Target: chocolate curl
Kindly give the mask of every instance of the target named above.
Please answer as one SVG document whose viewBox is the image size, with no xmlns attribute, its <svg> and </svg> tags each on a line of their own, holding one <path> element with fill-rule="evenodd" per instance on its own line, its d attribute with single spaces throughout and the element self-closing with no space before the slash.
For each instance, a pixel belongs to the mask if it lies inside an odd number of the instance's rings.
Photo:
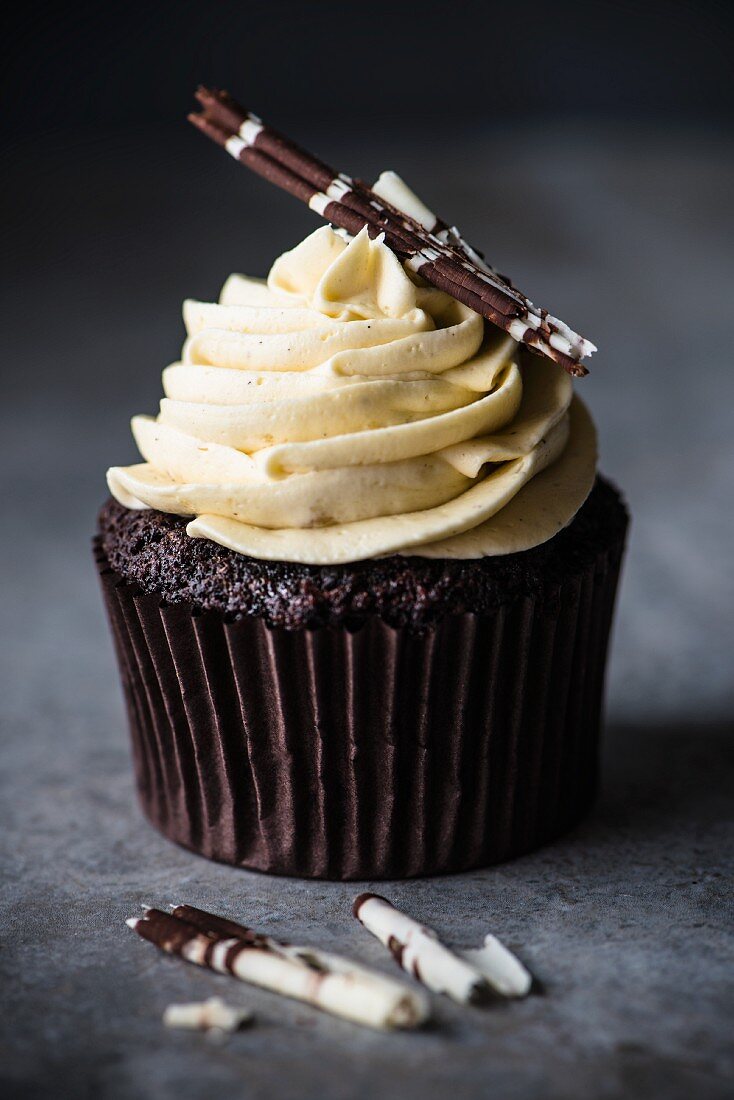
<svg viewBox="0 0 734 1100">
<path fill-rule="evenodd" d="M 416 1028 L 428 1018 L 428 1002 L 403 985 L 358 965 L 345 958 L 314 949 L 283 944 L 243 926 L 187 906 L 177 906 L 171 914 L 149 907 L 142 918 L 130 918 L 126 923 L 142 937 L 167 953 L 177 955 L 189 962 L 303 1002 L 355 1023 L 383 1030 Z M 181 919 L 180 912 L 185 912 L 190 919 Z"/>
<path fill-rule="evenodd" d="M 391 953 L 400 966 L 434 992 L 444 994 L 460 1004 L 474 1003 L 486 999 L 491 989 L 506 997 L 523 997 L 529 992 L 533 978 L 517 959 L 493 936 L 486 936 L 484 948 L 463 954 L 453 952 L 440 942 L 436 933 L 402 912 L 381 896 L 365 892 L 356 898 L 353 907 L 353 914 Z"/>
<path fill-rule="evenodd" d="M 539 310 L 519 291 L 494 271 L 445 223 L 436 220 L 436 233 L 384 200 L 358 180 L 339 173 L 263 123 L 260 119 L 240 106 L 225 92 L 199 87 L 196 96 L 203 108 L 202 114 L 189 114 L 189 121 L 246 165 L 302 200 L 324 218 L 354 235 L 367 225 L 371 237 L 384 232 L 386 244 L 420 277 L 456 298 L 529 347 L 553 359 L 571 374 L 579 377 L 588 373 L 579 360 L 595 350 L 595 346 L 543 310 Z"/>
</svg>

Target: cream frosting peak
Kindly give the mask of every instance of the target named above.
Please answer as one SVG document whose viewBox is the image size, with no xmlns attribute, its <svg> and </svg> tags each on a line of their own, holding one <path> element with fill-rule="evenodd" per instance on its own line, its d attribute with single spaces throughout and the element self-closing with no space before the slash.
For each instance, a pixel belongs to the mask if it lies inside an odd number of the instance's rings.
<svg viewBox="0 0 734 1100">
<path fill-rule="evenodd" d="M 570 378 L 551 362 L 519 355 L 517 343 L 445 293 L 418 284 L 380 237 L 370 240 L 366 230 L 350 241 L 323 226 L 275 262 L 266 282 L 234 274 L 226 281 L 218 303 L 185 302 L 186 339 L 180 360 L 163 370 L 164 398 L 157 418 L 135 416 L 132 429 L 144 463 L 107 472 L 112 495 L 129 508 L 149 507 L 193 517 L 187 531 L 257 557 L 328 564 L 400 552 L 430 556 L 471 557 L 512 552 L 543 542 L 568 523 L 589 492 L 595 473 L 595 437 L 588 415 L 572 393 Z"/>
</svg>

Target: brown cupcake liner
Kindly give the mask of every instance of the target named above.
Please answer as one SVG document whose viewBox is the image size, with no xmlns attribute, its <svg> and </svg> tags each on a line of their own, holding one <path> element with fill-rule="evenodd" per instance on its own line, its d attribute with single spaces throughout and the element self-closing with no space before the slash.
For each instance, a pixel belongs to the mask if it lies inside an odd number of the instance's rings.
<svg viewBox="0 0 734 1100">
<path fill-rule="evenodd" d="M 453 614 L 422 635 L 390 627 L 376 616 L 360 629 L 325 627 L 292 631 L 269 627 L 256 616 L 230 622 L 218 612 L 197 613 L 143 592 L 111 570 L 97 539 L 95 551 L 122 677 L 140 800 L 150 822 L 174 842 L 212 859 L 270 873 L 329 879 L 399 878 L 453 872 L 489 865 L 532 850 L 569 829 L 587 812 L 595 794 L 606 653 L 623 545 L 601 552 L 593 565 L 528 597 L 514 599 L 491 615 Z"/>
</svg>

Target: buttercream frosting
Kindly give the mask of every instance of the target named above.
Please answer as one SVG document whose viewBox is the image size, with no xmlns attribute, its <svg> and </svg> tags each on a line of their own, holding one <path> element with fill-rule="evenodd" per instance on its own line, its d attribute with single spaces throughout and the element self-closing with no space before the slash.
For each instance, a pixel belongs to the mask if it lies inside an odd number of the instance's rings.
<svg viewBox="0 0 734 1100">
<path fill-rule="evenodd" d="M 597 468 L 594 427 L 568 376 L 552 362 L 523 353 L 516 342 L 448 295 L 418 283 L 380 238 L 370 239 L 366 230 L 348 241 L 325 225 L 275 262 L 266 281 L 233 274 L 226 282 L 218 303 L 185 302 L 184 315 L 187 337 L 180 360 L 163 371 L 164 398 L 157 417 L 135 416 L 131 426 L 144 463 L 108 470 L 109 489 L 120 503 L 131 508 L 151 508 L 192 517 L 187 532 L 255 557 L 326 565 L 398 553 L 434 557 L 473 558 L 519 551 L 544 542 L 569 523 L 591 489 Z"/>
</svg>

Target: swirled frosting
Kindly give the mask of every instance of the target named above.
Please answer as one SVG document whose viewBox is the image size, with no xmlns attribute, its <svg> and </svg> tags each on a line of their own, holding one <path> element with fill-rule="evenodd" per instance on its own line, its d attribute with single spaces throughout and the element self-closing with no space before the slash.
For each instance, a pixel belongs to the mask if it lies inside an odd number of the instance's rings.
<svg viewBox="0 0 734 1100">
<path fill-rule="evenodd" d="M 515 342 L 445 293 L 417 284 L 381 239 L 371 240 L 365 231 L 349 241 L 323 226 L 276 261 L 266 282 L 234 274 L 227 280 L 218 303 L 185 302 L 184 319 L 188 335 L 180 360 L 163 371 L 164 397 L 158 417 L 135 416 L 131 426 L 144 463 L 108 470 L 109 490 L 125 507 L 148 507 L 192 517 L 187 531 L 254 557 L 325 565 L 399 553 L 433 557 L 473 558 L 519 551 L 546 541 L 570 521 L 592 488 L 596 465 L 595 431 L 566 374 L 550 361 L 523 355 Z"/>
</svg>

